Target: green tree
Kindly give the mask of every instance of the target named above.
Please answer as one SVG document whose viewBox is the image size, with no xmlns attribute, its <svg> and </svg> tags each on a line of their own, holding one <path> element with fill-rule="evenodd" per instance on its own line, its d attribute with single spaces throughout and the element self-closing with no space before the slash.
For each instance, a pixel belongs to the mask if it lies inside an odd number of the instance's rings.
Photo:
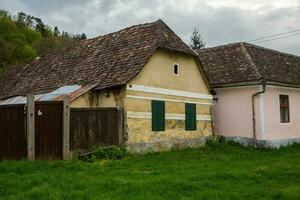
<svg viewBox="0 0 300 200">
<path fill-rule="evenodd" d="M 8 11 L 2 10 L 0 8 L 0 17 L 9 17 L 10 19 L 10 15 Z"/>
<path fill-rule="evenodd" d="M 82 33 L 80 37 L 81 40 L 87 39 L 86 35 L 84 34 L 86 33 Z"/>
<path fill-rule="evenodd" d="M 57 26 L 55 26 L 53 31 L 54 35 L 54 36 L 59 37 L 60 36 L 60 32 Z"/>
<path fill-rule="evenodd" d="M 56 27 L 53 29 L 49 26 L 43 23 L 43 21 L 39 18 L 25 14 L 24 12 L 20 12 L 15 16 L 13 16 L 8 12 L 4 10 L 0 10 L 0 75 L 12 66 L 18 66 L 23 64 L 32 60 L 37 56 L 42 56 L 58 49 L 67 47 L 75 40 L 74 35 L 66 32 L 60 33 L 58 27 Z M 78 34 L 78 40 L 87 36 Z"/>
<path fill-rule="evenodd" d="M 25 22 L 27 15 L 23 12 L 19 12 L 17 15 L 17 17 L 16 24 L 21 27 L 24 26 L 25 26 L 26 23 Z"/>
<path fill-rule="evenodd" d="M 190 47 L 195 50 L 197 50 L 205 47 L 206 43 L 202 38 L 201 35 L 196 28 L 195 28 L 192 34 L 190 43 Z"/>
</svg>

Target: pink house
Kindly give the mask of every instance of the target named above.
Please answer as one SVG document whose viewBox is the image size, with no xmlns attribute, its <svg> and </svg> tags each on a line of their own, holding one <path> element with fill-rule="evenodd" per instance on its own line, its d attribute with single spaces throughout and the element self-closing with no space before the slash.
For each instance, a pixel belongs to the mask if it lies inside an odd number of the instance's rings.
<svg viewBox="0 0 300 200">
<path fill-rule="evenodd" d="M 288 54 L 246 43 L 236 43 L 200 50 L 198 55 L 200 59 L 216 93 L 215 97 L 216 101 L 214 108 L 215 133 L 227 137 L 246 144 L 252 144 L 273 147 L 290 144 L 296 142 L 300 142 L 300 57 L 294 55 Z"/>
</svg>

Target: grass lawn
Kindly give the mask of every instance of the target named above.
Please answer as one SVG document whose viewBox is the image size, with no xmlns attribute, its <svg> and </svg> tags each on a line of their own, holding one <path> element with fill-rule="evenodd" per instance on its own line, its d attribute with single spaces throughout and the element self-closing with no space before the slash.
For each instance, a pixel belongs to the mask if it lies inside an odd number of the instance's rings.
<svg viewBox="0 0 300 200">
<path fill-rule="evenodd" d="M 228 144 L 219 144 L 202 148 L 143 155 L 130 155 L 119 161 L 101 161 L 90 163 L 79 161 L 0 161 L 0 199 L 152 199 L 261 199 L 300 199 L 300 145 L 295 145 L 277 150 L 256 150 Z"/>
</svg>

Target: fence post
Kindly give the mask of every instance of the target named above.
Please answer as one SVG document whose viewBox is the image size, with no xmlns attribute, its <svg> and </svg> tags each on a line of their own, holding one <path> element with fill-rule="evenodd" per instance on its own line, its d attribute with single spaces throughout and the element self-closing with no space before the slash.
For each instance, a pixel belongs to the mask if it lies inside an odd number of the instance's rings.
<svg viewBox="0 0 300 200">
<path fill-rule="evenodd" d="M 27 96 L 27 155 L 29 160 L 35 160 L 35 108 L 34 95 L 30 94 L 28 95 Z"/>
<path fill-rule="evenodd" d="M 63 159 L 65 160 L 69 160 L 70 158 L 70 122 L 70 98 L 69 96 L 65 96 L 64 98 L 63 105 Z"/>
<path fill-rule="evenodd" d="M 118 122 L 118 143 L 120 147 L 123 143 L 123 131 L 124 123 L 123 125 L 124 121 L 123 123 L 124 118 L 123 115 L 124 117 L 123 112 L 123 108 L 117 108 Z"/>
</svg>

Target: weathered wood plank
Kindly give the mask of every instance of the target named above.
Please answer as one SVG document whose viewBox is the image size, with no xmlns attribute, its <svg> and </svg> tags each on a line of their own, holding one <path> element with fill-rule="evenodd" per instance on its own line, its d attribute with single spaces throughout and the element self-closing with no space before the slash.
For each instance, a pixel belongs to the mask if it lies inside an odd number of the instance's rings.
<svg viewBox="0 0 300 200">
<path fill-rule="evenodd" d="M 33 96 L 32 94 L 27 96 L 27 155 L 29 160 L 35 160 L 35 111 L 34 94 Z"/>
<path fill-rule="evenodd" d="M 70 124 L 71 122 L 70 131 L 70 148 L 72 151 L 77 150 L 91 150 L 95 146 L 103 146 L 120 145 L 122 142 L 123 129 L 123 125 L 119 125 L 120 123 L 123 124 L 122 118 L 119 116 L 123 115 L 123 111 L 116 108 L 95 108 L 91 109 L 81 108 L 71 108 L 71 115 Z"/>
</svg>

